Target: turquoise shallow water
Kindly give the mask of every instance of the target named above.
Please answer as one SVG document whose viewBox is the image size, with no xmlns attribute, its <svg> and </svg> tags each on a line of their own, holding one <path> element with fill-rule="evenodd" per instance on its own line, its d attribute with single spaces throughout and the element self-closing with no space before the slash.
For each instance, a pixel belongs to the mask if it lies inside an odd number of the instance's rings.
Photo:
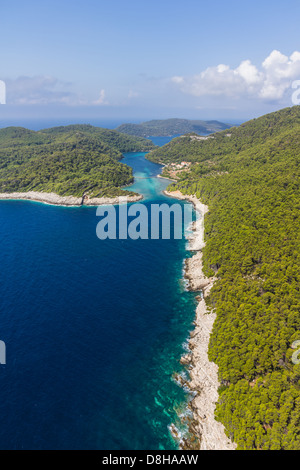
<svg viewBox="0 0 300 470">
<path fill-rule="evenodd" d="M 185 409 L 186 395 L 171 378 L 175 371 L 181 371 L 179 360 L 183 352 L 183 345 L 194 320 L 195 301 L 194 295 L 185 291 L 182 276 L 183 261 L 186 254 L 184 240 L 112 240 L 100 241 L 96 236 L 96 208 L 64 208 L 23 201 L 0 202 L 1 281 L 0 286 L 0 338 L 7 344 L 7 365 L 0 368 L 0 449 L 172 449 L 177 447 L 167 427 L 177 419 L 177 413 Z M 175 203 L 160 193 L 169 182 L 155 177 L 161 168 L 143 158 L 145 154 L 127 154 L 124 161 L 134 168 L 136 180 L 131 189 L 145 194 L 145 204 L 161 202 Z"/>
</svg>

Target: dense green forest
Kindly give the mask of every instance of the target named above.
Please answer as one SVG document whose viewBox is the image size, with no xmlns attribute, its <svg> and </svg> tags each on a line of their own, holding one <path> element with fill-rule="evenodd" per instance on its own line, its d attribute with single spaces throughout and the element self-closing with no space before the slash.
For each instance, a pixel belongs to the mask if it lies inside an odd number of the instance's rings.
<svg viewBox="0 0 300 470">
<path fill-rule="evenodd" d="M 37 191 L 52 192 L 64 196 L 70 195 L 81 196 L 86 193 L 93 197 L 125 195 L 121 188 L 133 182 L 133 176 L 132 169 L 120 162 L 123 152 L 138 151 L 146 151 L 154 148 L 153 143 L 144 139 L 127 136 L 118 132 L 86 125 L 73 125 L 75 126 L 59 127 L 36 132 L 21 128 L 8 128 L 0 130 L 0 193 Z"/>
<path fill-rule="evenodd" d="M 124 124 L 115 129 L 118 131 L 130 135 L 143 137 L 156 136 L 170 136 L 189 133 L 204 134 L 208 134 L 222 130 L 231 126 L 217 121 L 185 120 L 187 119 L 167 119 L 165 120 L 154 120 L 138 124 Z"/>
<path fill-rule="evenodd" d="M 219 367 L 220 386 L 216 418 L 224 424 L 227 433 L 238 445 L 238 449 L 300 450 L 300 365 L 294 364 L 291 358 L 294 351 L 291 347 L 294 341 L 300 340 L 300 188 L 300 107 L 293 107 L 251 121 L 238 128 L 216 134 L 211 139 L 204 141 L 193 140 L 191 135 L 176 139 L 166 146 L 150 154 L 151 159 L 165 163 L 186 160 L 193 162 L 191 170 L 182 174 L 179 181 L 171 187 L 187 194 L 196 194 L 210 209 L 205 222 L 204 268 L 207 275 L 215 275 L 217 280 L 208 298 L 208 307 L 216 309 L 217 316 L 210 342 L 209 356 Z"/>
</svg>

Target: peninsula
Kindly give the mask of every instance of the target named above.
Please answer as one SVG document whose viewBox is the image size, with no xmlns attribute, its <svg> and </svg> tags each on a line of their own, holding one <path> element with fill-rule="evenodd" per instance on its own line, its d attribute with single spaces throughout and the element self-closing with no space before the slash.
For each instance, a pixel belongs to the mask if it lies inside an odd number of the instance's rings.
<svg viewBox="0 0 300 470">
<path fill-rule="evenodd" d="M 155 148 L 151 141 L 122 134 L 112 130 L 98 128 L 88 125 L 74 125 L 65 127 L 58 127 L 37 132 L 22 128 L 13 127 L 0 130 L 0 200 L 15 199 L 25 199 L 61 205 L 97 205 L 115 202 L 118 196 L 130 196 L 129 202 L 141 200 L 141 196 L 122 189 L 134 182 L 133 173 L 131 168 L 121 162 L 124 152 L 139 151 L 148 151 Z"/>
</svg>

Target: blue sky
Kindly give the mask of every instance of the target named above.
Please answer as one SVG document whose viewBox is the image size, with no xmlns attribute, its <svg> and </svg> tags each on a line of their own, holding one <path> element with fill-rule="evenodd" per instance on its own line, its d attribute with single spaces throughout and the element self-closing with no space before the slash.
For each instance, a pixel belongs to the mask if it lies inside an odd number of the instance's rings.
<svg viewBox="0 0 300 470">
<path fill-rule="evenodd" d="M 300 4 L 299 0 L 260 0 L 244 1 L 160 0 L 114 0 L 109 2 L 100 0 L 42 0 L 1 0 L 0 57 L 0 79 L 5 81 L 7 89 L 7 105 L 0 105 L 0 119 L 62 116 L 73 119 L 104 118 L 140 119 L 176 117 L 233 120 L 254 117 L 292 104 L 292 82 L 300 78 L 299 28 Z"/>
</svg>

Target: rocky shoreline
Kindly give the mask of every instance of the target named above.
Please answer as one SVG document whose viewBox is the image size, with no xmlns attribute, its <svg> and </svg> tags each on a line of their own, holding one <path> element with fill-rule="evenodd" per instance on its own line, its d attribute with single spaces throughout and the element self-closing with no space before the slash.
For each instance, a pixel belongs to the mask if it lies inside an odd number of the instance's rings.
<svg viewBox="0 0 300 470">
<path fill-rule="evenodd" d="M 188 282 L 188 288 L 193 291 L 203 292 L 197 297 L 198 303 L 196 313 L 195 328 L 191 335 L 188 343 L 189 353 L 183 356 L 180 362 L 188 368 L 189 374 L 189 381 L 179 377 L 182 386 L 187 387 L 193 397 L 189 405 L 194 417 L 189 420 L 189 438 L 184 438 L 179 445 L 183 449 L 216 450 L 235 450 L 236 446 L 226 435 L 223 425 L 215 420 L 215 409 L 218 398 L 218 389 L 220 385 L 218 379 L 218 366 L 208 360 L 208 350 L 210 338 L 216 316 L 214 312 L 208 314 L 205 298 L 207 297 L 214 283 L 215 278 L 206 278 L 202 269 L 202 250 L 205 246 L 204 237 L 204 217 L 209 208 L 203 204 L 194 196 L 185 196 L 179 191 L 170 192 L 164 191 L 167 196 L 183 200 L 188 200 L 202 216 L 194 224 L 193 228 L 194 232 L 189 242 L 189 250 L 197 252 L 185 261 L 185 277 Z"/>
<path fill-rule="evenodd" d="M 94 206 L 105 205 L 118 204 L 120 201 L 120 197 L 115 197 L 111 198 L 107 197 L 97 198 L 89 198 L 86 196 L 81 197 L 65 196 L 60 196 L 54 193 L 32 192 L 17 193 L 0 193 L 0 200 L 25 200 L 39 202 L 52 205 L 76 207 L 81 206 Z M 129 203 L 139 201 L 143 199 L 143 196 L 139 195 L 140 196 L 126 196 Z"/>
</svg>

